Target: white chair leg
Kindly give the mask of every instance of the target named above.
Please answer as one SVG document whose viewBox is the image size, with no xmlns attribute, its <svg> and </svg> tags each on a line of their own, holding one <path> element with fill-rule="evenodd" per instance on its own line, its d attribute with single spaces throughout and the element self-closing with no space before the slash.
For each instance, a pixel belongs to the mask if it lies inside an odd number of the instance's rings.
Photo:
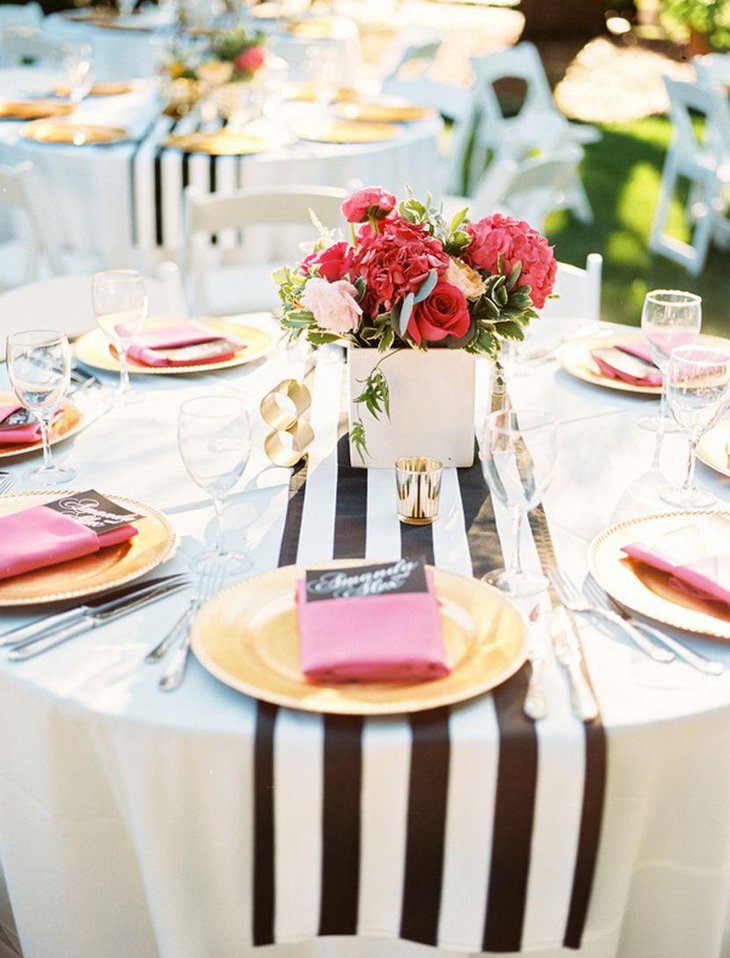
<svg viewBox="0 0 730 958">
<path fill-rule="evenodd" d="M 572 182 L 569 188 L 566 192 L 566 207 L 573 212 L 579 221 L 588 224 L 594 223 L 594 215 L 583 183 L 579 172 L 576 172 Z"/>
</svg>

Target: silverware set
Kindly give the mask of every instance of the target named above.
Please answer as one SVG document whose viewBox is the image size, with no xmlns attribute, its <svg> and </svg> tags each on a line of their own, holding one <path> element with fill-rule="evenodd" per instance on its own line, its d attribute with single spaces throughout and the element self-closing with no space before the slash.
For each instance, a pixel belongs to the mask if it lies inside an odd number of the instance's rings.
<svg viewBox="0 0 730 958">
<path fill-rule="evenodd" d="M 15 476 L 7 471 L 0 471 L 0 495 L 4 494 L 10 491 L 15 481 Z"/>
</svg>

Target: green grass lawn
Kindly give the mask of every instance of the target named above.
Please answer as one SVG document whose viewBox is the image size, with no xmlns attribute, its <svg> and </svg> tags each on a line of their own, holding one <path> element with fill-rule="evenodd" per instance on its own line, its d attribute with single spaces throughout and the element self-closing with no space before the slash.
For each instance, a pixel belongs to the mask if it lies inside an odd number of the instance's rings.
<svg viewBox="0 0 730 958">
<path fill-rule="evenodd" d="M 595 217 L 594 224 L 583 225 L 565 213 L 554 214 L 548 221 L 548 234 L 559 260 L 583 266 L 588 252 L 599 252 L 604 256 L 602 316 L 605 320 L 639 325 L 644 293 L 656 288 L 676 288 L 692 290 L 703 297 L 703 330 L 730 336 L 730 252 L 712 248 L 704 272 L 695 279 L 679 265 L 649 252 L 648 239 L 657 199 L 663 159 L 670 137 L 670 123 L 665 117 L 653 117 L 630 123 L 603 127 L 603 141 L 586 148 L 582 174 Z M 681 202 L 676 199 L 669 232 L 686 240 L 689 234 Z"/>
</svg>

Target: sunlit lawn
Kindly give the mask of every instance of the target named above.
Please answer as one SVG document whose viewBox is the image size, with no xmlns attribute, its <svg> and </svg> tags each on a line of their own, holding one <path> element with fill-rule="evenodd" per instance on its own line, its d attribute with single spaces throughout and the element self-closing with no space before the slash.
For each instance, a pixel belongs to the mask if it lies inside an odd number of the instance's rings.
<svg viewBox="0 0 730 958">
<path fill-rule="evenodd" d="M 628 124 L 604 127 L 602 142 L 588 147 L 583 165 L 583 178 L 595 215 L 595 222 L 585 226 L 564 213 L 553 215 L 548 222 L 548 232 L 559 259 L 584 266 L 587 253 L 600 252 L 604 258 L 602 315 L 605 320 L 635 324 L 640 322 L 641 305 L 646 291 L 655 288 L 677 288 L 694 290 L 704 298 L 704 330 L 730 336 L 730 252 L 712 248 L 703 274 L 696 278 L 674 263 L 649 252 L 648 239 L 657 199 L 664 154 L 670 138 L 670 124 L 666 118 L 653 117 Z M 681 202 L 676 199 L 669 231 L 684 240 L 689 236 Z"/>
</svg>

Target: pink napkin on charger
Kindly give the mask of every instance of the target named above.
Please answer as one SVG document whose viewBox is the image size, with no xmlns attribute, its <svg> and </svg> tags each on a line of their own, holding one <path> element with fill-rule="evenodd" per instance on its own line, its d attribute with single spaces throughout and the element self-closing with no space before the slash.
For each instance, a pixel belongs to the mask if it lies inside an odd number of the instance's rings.
<svg viewBox="0 0 730 958">
<path fill-rule="evenodd" d="M 655 372 L 649 372 L 646 376 L 638 377 L 632 375 L 625 371 L 615 367 L 601 355 L 599 349 L 591 352 L 592 358 L 603 375 L 636 385 L 647 386 L 662 386 L 662 374 L 657 368 Z M 613 347 L 646 363 L 656 368 L 648 347 L 640 343 L 617 343 Z"/>
<path fill-rule="evenodd" d="M 137 534 L 137 530 L 132 524 L 126 524 L 106 532 L 98 534 L 77 520 L 42 505 L 0 517 L 0 580 L 95 553 L 102 548 L 126 541 Z"/>
<path fill-rule="evenodd" d="M 36 421 L 32 421 L 25 426 L 7 429 L 0 428 L 0 445 L 7 444 L 21 444 L 38 442 L 41 438 L 40 424 Z M 4 421 L 8 416 L 23 408 L 18 402 L 0 406 L 0 424 Z M 63 409 L 59 409 L 54 416 L 54 423 L 63 415 Z"/>
<path fill-rule="evenodd" d="M 407 593 L 370 595 L 307 601 L 307 580 L 300 580 L 297 586 L 297 610 L 299 626 L 301 669 L 310 681 L 322 683 L 365 682 L 403 682 L 435 679 L 448 674 L 438 606 L 431 579 L 427 573 L 428 591 Z"/>
<path fill-rule="evenodd" d="M 144 330 L 136 336 L 128 351 L 128 356 L 133 360 L 144 365 L 155 367 L 196 365 L 211 362 L 221 362 L 233 357 L 244 345 L 231 337 L 198 322 L 189 322 L 155 329 Z M 177 359 L 160 355 L 159 350 L 171 349 L 202 344 L 224 339 L 232 344 L 230 350 L 207 357 Z"/>
</svg>

